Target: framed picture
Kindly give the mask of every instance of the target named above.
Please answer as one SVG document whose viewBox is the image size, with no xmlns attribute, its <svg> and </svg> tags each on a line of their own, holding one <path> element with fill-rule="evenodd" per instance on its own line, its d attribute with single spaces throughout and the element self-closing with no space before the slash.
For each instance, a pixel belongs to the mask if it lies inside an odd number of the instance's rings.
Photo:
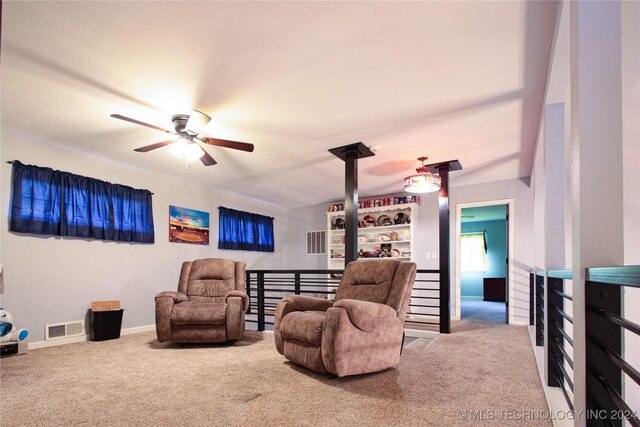
<svg viewBox="0 0 640 427">
<path fill-rule="evenodd" d="M 169 205 L 169 242 L 185 243 L 205 245 L 209 245 L 209 213 L 192 209 L 185 208 Z"/>
</svg>

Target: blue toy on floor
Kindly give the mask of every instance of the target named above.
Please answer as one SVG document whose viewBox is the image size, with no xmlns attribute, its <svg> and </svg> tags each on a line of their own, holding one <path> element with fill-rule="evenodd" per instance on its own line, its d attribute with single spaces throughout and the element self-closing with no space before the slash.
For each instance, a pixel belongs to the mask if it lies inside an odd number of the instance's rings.
<svg viewBox="0 0 640 427">
<path fill-rule="evenodd" d="M 0 307 L 0 342 L 19 341 L 25 340 L 28 336 L 29 332 L 25 328 L 17 329 L 13 323 L 13 318 L 10 312 L 7 311 Z"/>
</svg>

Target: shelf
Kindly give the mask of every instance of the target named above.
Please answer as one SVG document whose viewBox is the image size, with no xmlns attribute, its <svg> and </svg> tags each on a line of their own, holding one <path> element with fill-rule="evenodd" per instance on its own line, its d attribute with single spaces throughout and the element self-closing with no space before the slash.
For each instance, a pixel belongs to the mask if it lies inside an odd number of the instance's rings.
<svg viewBox="0 0 640 427">
<path fill-rule="evenodd" d="M 411 224 L 398 224 L 400 225 L 383 226 L 367 227 L 361 228 L 363 227 L 358 228 L 358 232 L 363 232 L 380 230 L 397 229 L 410 228 Z M 340 233 L 344 233 L 346 231 L 343 229 L 331 229 L 330 232 Z"/>
<path fill-rule="evenodd" d="M 388 225 L 364 227 L 358 227 L 356 234 L 360 239 L 366 238 L 367 242 L 357 242 L 358 250 L 369 252 L 382 245 L 390 245 L 398 256 L 388 257 L 362 257 L 357 259 L 394 259 L 402 261 L 412 261 L 415 256 L 415 240 L 418 215 L 418 204 L 414 203 L 391 205 L 358 209 L 358 220 L 362 221 L 364 216 L 372 215 L 377 222 L 381 215 L 386 215 L 391 219 L 391 223 L 385 221 Z M 343 239 L 346 233 L 344 229 L 331 229 L 337 218 L 345 219 L 345 211 L 327 212 L 327 247 L 335 255 L 345 253 L 346 246 Z M 327 265 L 336 268 L 341 268 L 345 265 L 344 258 L 331 258 L 328 250 L 327 251 Z M 405 214 L 412 222 L 404 224 L 394 224 L 393 220 L 395 215 L 401 213 Z M 395 237 L 400 240 L 377 240 L 382 235 Z M 409 251 L 412 255 L 404 257 L 400 255 L 404 251 Z"/>
<path fill-rule="evenodd" d="M 382 241 L 358 243 L 358 246 L 373 245 L 377 245 L 383 243 L 390 243 L 394 244 L 401 243 L 411 243 L 411 240 L 398 240 L 396 241 L 391 240 L 387 241 Z M 333 243 L 329 246 L 341 247 L 346 245 L 342 243 Z"/>
<path fill-rule="evenodd" d="M 411 257 L 363 257 L 357 259 L 372 259 L 376 260 L 381 259 L 390 259 L 407 260 L 411 260 Z M 330 258 L 331 261 L 344 261 L 344 258 Z"/>
<path fill-rule="evenodd" d="M 377 213 L 387 211 L 393 211 L 412 210 L 416 209 L 420 205 L 416 203 L 406 203 L 402 204 L 395 204 L 383 206 L 363 208 L 358 208 L 358 214 L 373 213 Z M 345 216 L 345 210 L 328 212 L 326 213 L 333 216 L 338 215 Z"/>
</svg>

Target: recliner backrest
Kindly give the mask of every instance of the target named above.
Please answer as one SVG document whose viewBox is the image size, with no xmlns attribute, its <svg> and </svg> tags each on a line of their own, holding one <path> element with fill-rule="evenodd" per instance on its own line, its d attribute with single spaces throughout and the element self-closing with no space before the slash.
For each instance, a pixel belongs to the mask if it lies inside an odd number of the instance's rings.
<svg viewBox="0 0 640 427">
<path fill-rule="evenodd" d="M 231 290 L 244 290 L 244 281 L 245 263 L 231 260 L 214 258 L 209 258 L 190 261 L 185 261 L 182 266 L 178 288 L 178 292 L 185 294 L 191 299 L 200 300 L 206 300 L 208 299 L 217 300 L 223 297 Z"/>
<path fill-rule="evenodd" d="M 348 264 L 346 268 L 336 293 L 336 300 L 345 299 L 355 299 L 389 305 L 397 311 L 399 319 L 404 320 L 409 304 L 416 273 L 416 264 L 411 262 L 403 262 L 392 259 L 376 259 L 372 260 L 359 260 Z"/>
</svg>

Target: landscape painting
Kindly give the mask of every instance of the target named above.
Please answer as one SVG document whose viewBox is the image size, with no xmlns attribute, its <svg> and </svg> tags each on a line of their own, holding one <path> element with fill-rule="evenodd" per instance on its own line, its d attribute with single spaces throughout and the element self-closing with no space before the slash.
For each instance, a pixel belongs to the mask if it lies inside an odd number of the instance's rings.
<svg viewBox="0 0 640 427">
<path fill-rule="evenodd" d="M 169 205 L 169 242 L 185 243 L 207 245 L 209 244 L 209 213 L 192 209 L 185 208 Z"/>
</svg>

